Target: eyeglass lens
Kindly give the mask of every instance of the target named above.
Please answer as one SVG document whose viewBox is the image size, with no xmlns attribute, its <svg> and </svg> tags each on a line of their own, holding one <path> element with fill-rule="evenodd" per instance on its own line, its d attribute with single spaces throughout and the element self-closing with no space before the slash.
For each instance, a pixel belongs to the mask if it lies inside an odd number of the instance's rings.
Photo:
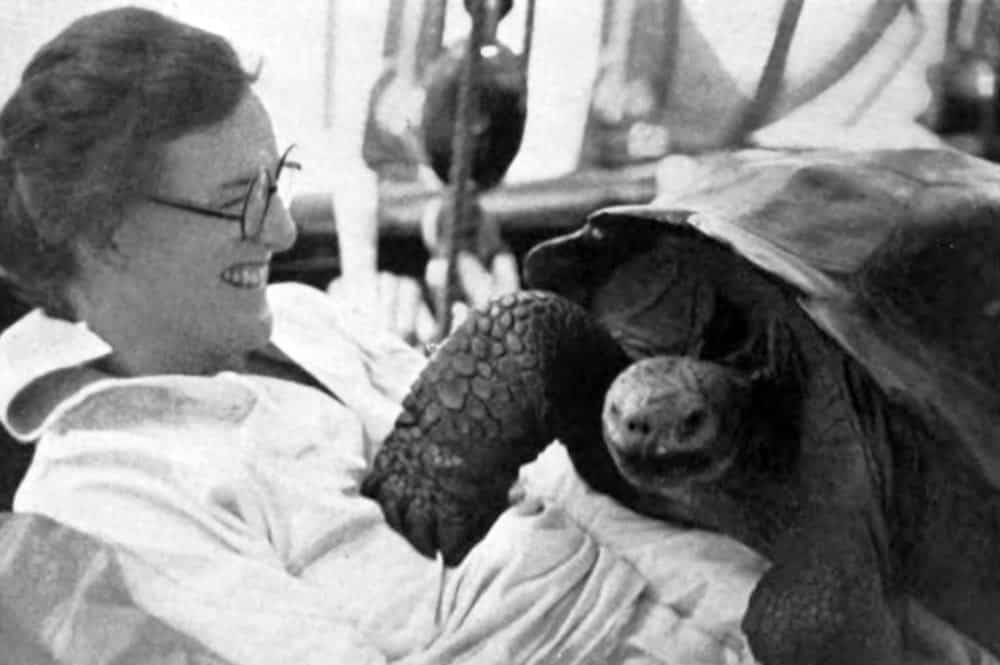
<svg viewBox="0 0 1000 665">
<path fill-rule="evenodd" d="M 276 193 L 280 196 L 283 203 L 288 204 L 291 199 L 291 180 L 296 168 L 282 168 L 286 165 L 282 163 L 276 173 L 277 184 L 266 169 L 262 168 L 257 176 L 251 184 L 247 194 L 243 218 L 243 234 L 245 238 L 258 238 L 262 230 L 273 198 Z"/>
</svg>

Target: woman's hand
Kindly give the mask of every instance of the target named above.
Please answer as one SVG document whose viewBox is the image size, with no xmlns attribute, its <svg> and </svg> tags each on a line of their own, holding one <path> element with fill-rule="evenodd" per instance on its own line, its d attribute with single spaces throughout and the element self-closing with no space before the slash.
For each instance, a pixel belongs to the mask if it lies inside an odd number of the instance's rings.
<svg viewBox="0 0 1000 665">
<path fill-rule="evenodd" d="M 376 274 L 374 289 L 366 289 L 374 292 L 375 302 L 359 302 L 359 293 L 348 285 L 342 278 L 336 278 L 328 285 L 327 292 L 335 298 L 343 300 L 370 312 L 374 309 L 374 318 L 377 324 L 402 338 L 412 345 L 429 343 L 433 338 L 435 331 L 435 320 L 425 300 L 421 286 L 415 278 L 383 271 Z"/>
<path fill-rule="evenodd" d="M 425 290 L 415 278 L 383 271 L 376 274 L 374 288 L 367 291 L 374 292 L 374 315 L 377 324 L 415 345 L 433 343 L 436 330 L 435 320 L 425 296 Z M 459 325 L 466 317 L 470 309 L 484 306 L 492 299 L 517 290 L 519 286 L 517 261 L 509 252 L 498 253 L 487 267 L 470 252 L 463 251 L 458 253 L 456 269 L 465 301 L 452 304 L 452 327 Z M 337 278 L 330 283 L 327 290 L 331 296 L 342 299 L 356 306 L 370 311 L 372 307 L 371 296 L 359 297 L 361 293 L 353 288 L 348 288 L 344 280 Z M 444 262 L 432 257 L 426 268 L 427 283 L 432 287 L 443 282 Z"/>
<path fill-rule="evenodd" d="M 462 250 L 457 253 L 455 270 L 465 300 L 452 304 L 452 329 L 463 322 L 470 309 L 481 308 L 493 299 L 515 291 L 519 288 L 518 266 L 515 257 L 509 251 L 502 251 L 493 256 L 488 267 L 470 251 Z M 425 272 L 426 282 L 432 291 L 443 288 L 445 281 L 446 262 L 442 258 L 432 257 L 428 262 Z"/>
</svg>

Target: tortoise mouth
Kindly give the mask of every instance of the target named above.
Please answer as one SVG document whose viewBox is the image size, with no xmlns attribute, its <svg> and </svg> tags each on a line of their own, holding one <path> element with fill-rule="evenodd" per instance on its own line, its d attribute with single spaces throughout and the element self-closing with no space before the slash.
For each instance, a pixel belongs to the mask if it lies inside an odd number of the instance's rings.
<svg viewBox="0 0 1000 665">
<path fill-rule="evenodd" d="M 648 492 L 659 493 L 691 482 L 702 483 L 710 483 L 720 478 L 731 468 L 736 455 L 735 451 L 698 450 L 696 451 L 679 451 L 656 455 L 647 455 L 639 454 L 623 456 L 614 455 L 615 462 L 622 474 L 638 489 Z"/>
<path fill-rule="evenodd" d="M 718 461 L 717 456 L 705 451 L 686 451 L 670 453 L 649 458 L 646 462 L 649 466 L 649 474 L 659 477 L 677 477 L 682 478 L 703 473 L 711 469 L 714 464 Z"/>
</svg>

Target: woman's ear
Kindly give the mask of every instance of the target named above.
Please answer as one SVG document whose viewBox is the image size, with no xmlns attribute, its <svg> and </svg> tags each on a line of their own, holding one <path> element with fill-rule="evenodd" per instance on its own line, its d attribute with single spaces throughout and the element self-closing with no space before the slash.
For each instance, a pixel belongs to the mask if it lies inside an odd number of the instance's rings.
<svg viewBox="0 0 1000 665">
<path fill-rule="evenodd" d="M 121 280 L 124 267 L 127 263 L 127 257 L 103 243 L 99 244 L 88 238 L 79 238 L 73 248 L 73 257 L 75 264 L 74 275 L 63 285 L 63 296 L 80 320 L 87 320 L 90 313 L 102 307 L 107 296 L 109 283 L 113 283 Z"/>
<path fill-rule="evenodd" d="M 41 208 L 38 204 L 37 200 L 27 179 L 23 174 L 15 169 L 13 181 L 14 189 L 17 195 L 19 201 L 24 210 L 32 219 L 37 220 L 41 217 Z"/>
<path fill-rule="evenodd" d="M 116 272 L 125 268 L 128 264 L 128 258 L 119 248 L 116 238 L 118 232 L 117 227 L 107 233 L 100 239 L 83 237 L 75 244 L 74 253 L 79 275 L 82 279 L 95 276 L 110 269 Z"/>
</svg>

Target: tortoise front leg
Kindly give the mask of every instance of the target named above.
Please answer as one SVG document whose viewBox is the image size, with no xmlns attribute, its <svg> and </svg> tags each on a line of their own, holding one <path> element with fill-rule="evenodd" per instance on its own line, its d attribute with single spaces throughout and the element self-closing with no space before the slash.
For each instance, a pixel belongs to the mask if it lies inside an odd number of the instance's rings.
<svg viewBox="0 0 1000 665">
<path fill-rule="evenodd" d="M 403 402 L 403 411 L 375 460 L 373 469 L 362 485 L 362 493 L 380 502 L 388 522 L 427 557 L 440 550 L 447 565 L 456 565 L 485 534 L 508 503 L 508 491 L 517 478 L 519 467 L 533 459 L 565 428 L 577 444 L 603 450 L 600 435 L 600 406 L 607 387 L 628 361 L 615 342 L 582 308 L 557 295 L 541 292 L 521 292 L 500 298 L 483 311 L 474 312 L 440 347 Z"/>
<path fill-rule="evenodd" d="M 774 565 L 762 578 L 752 594 L 743 623 L 754 656 L 764 665 L 850 665 L 861 664 L 898 665 L 902 658 L 901 634 L 897 617 L 890 606 L 879 554 L 864 515 L 829 512 L 808 522 L 808 527 L 790 529 L 777 544 L 772 555 Z"/>
</svg>

